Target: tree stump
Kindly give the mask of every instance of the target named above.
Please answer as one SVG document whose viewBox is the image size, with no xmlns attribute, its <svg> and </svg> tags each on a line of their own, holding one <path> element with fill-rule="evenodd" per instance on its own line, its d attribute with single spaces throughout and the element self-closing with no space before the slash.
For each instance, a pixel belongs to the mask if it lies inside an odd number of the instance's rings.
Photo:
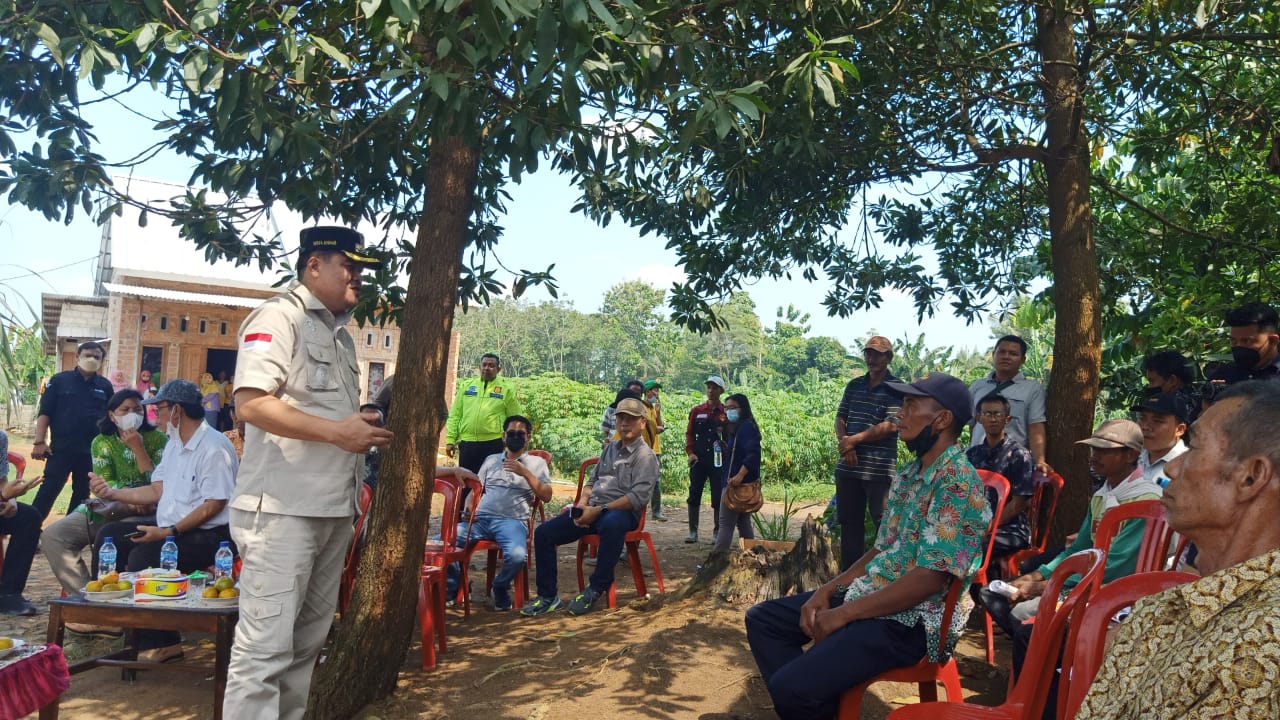
<svg viewBox="0 0 1280 720">
<path fill-rule="evenodd" d="M 703 594 L 716 601 L 745 607 L 768 600 L 814 589 L 833 578 L 839 571 L 833 547 L 820 520 L 810 515 L 801 526 L 800 535 L 793 548 L 786 552 L 766 550 L 758 547 L 747 551 L 712 553 L 694 577 L 673 595 L 673 600 L 681 600 Z"/>
</svg>

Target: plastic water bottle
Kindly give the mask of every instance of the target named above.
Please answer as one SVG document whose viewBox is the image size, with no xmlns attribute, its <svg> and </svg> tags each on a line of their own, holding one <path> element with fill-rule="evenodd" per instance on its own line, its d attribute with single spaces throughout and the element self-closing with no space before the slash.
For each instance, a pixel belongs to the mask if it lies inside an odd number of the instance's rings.
<svg viewBox="0 0 1280 720">
<path fill-rule="evenodd" d="M 113 542 L 113 537 L 105 537 L 98 554 L 98 569 L 100 578 L 115 571 L 117 559 L 117 549 Z"/>
<path fill-rule="evenodd" d="M 714 442 L 713 449 L 713 465 L 718 468 L 723 466 L 722 445 L 718 440 Z"/>
<path fill-rule="evenodd" d="M 233 562 L 234 558 L 228 541 L 221 541 L 218 549 L 215 554 L 214 563 L 214 576 L 215 580 L 222 577 L 232 577 Z"/>
<path fill-rule="evenodd" d="M 178 549 L 174 536 L 168 536 L 161 549 L 160 556 L 160 565 L 163 570 L 176 570 L 178 565 Z"/>
</svg>

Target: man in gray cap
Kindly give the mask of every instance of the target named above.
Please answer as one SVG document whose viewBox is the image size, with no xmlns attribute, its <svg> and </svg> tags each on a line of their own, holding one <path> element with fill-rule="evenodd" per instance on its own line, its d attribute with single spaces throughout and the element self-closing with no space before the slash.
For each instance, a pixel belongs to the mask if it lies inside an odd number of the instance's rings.
<svg viewBox="0 0 1280 720">
<path fill-rule="evenodd" d="M 711 538 L 715 538 L 718 533 L 719 510 L 722 488 L 723 462 L 723 430 L 727 422 L 723 404 L 720 399 L 726 387 L 723 378 L 718 375 L 710 375 L 705 382 L 707 402 L 694 406 L 690 411 L 685 434 L 685 450 L 690 470 L 690 489 L 687 501 L 689 530 L 685 543 L 695 543 L 698 538 L 700 507 L 704 486 L 710 481 L 714 528 Z"/>
<path fill-rule="evenodd" d="M 297 282 L 253 311 L 242 324 L 234 387 L 237 413 L 247 426 L 237 490 L 231 504 L 231 531 L 242 557 L 240 610 L 224 704 L 224 716 L 241 720 L 276 718 L 300 719 L 305 711 L 313 666 L 332 621 L 343 562 L 352 537 L 352 523 L 365 453 L 389 443 L 393 435 L 382 427 L 380 412 L 359 410 L 359 385 L 353 340 L 344 328 L 358 299 L 362 269 L 380 267 L 380 260 L 363 253 L 361 234 L 343 227 L 311 227 L 301 232 Z"/>
<path fill-rule="evenodd" d="M 1076 442 L 1090 447 L 1090 469 L 1106 480 L 1090 499 L 1089 507 L 1075 540 L 1055 557 L 1033 571 L 1009 582 L 1018 592 L 1008 599 L 985 588 L 980 593 L 981 602 L 1011 638 L 1018 638 L 1021 623 L 1035 614 L 1047 579 L 1056 567 L 1071 554 L 1094 546 L 1094 532 L 1105 513 L 1122 504 L 1139 500 L 1160 499 L 1161 487 L 1145 477 L 1138 460 L 1143 448 L 1143 432 L 1136 422 L 1126 419 L 1110 419 L 1100 424 L 1090 437 Z M 1103 583 L 1134 573 L 1145 522 L 1131 522 L 1126 524 L 1113 540 L 1107 552 Z"/>
<path fill-rule="evenodd" d="M 936 661 L 949 654 L 967 618 L 967 609 L 957 610 L 952 628 L 941 628 L 944 595 L 951 582 L 969 584 L 981 563 L 984 537 L 992 515 L 981 480 L 955 441 L 971 415 L 968 391 L 962 380 L 937 372 L 912 383 L 890 383 L 904 397 L 898 416 L 898 434 L 918 458 L 903 468 L 890 494 L 886 514 L 874 547 L 834 579 L 814 591 L 757 604 L 745 615 L 748 643 L 773 700 L 775 712 L 784 720 L 834 717 L 843 691 L 887 670 L 915 664 L 927 656 Z"/>
<path fill-rule="evenodd" d="M 607 444 L 593 470 L 589 483 L 590 491 L 572 507 L 539 525 L 534 534 L 534 543 L 537 595 L 520 611 L 523 616 L 538 616 L 557 611 L 567 606 L 559 597 L 556 552 L 558 546 L 575 542 L 587 534 L 599 534 L 598 562 L 586 587 L 567 604 L 569 615 L 582 615 L 590 611 L 613 583 L 615 566 L 623 550 L 626 533 L 636 528 L 658 478 L 658 459 L 642 436 L 647 420 L 645 406 L 638 398 L 626 398 L 618 402 L 615 415 L 617 439 Z"/>
<path fill-rule="evenodd" d="M 881 523 L 890 486 L 895 472 L 898 434 L 895 419 L 903 396 L 889 386 L 899 380 L 887 370 L 893 355 L 892 343 L 884 336 L 873 336 L 864 345 L 863 354 L 868 373 L 851 380 L 846 386 L 837 410 L 835 428 L 839 457 L 834 474 L 836 489 L 836 514 L 840 529 L 840 567 L 845 568 L 861 557 L 865 549 L 865 518 L 868 511 L 877 531 Z"/>
</svg>

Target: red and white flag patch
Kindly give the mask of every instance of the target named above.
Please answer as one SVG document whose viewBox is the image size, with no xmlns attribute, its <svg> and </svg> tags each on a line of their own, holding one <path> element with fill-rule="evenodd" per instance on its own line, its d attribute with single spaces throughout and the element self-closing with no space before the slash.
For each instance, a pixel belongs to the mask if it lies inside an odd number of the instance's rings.
<svg viewBox="0 0 1280 720">
<path fill-rule="evenodd" d="M 269 333 L 251 333 L 245 335 L 241 345 L 241 350 L 250 351 L 266 351 L 270 349 L 272 341 L 272 335 Z"/>
</svg>

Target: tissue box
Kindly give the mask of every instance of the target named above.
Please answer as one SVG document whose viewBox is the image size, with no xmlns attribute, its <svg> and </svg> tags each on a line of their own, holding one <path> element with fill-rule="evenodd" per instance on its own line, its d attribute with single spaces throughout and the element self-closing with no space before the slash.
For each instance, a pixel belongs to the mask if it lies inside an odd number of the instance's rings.
<svg viewBox="0 0 1280 720">
<path fill-rule="evenodd" d="M 135 602 L 166 601 L 183 599 L 187 596 L 189 581 L 187 576 L 173 571 L 142 571 L 135 580 L 134 597 Z"/>
</svg>

